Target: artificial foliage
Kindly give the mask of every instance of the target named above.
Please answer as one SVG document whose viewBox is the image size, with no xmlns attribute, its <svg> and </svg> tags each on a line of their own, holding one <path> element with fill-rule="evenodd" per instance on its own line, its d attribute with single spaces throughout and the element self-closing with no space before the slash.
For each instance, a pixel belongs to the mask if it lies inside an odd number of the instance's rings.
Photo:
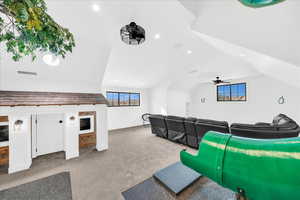
<svg viewBox="0 0 300 200">
<path fill-rule="evenodd" d="M 57 56 L 61 56 L 65 59 L 67 52 L 72 52 L 73 47 L 75 47 L 75 43 L 74 38 L 71 32 L 54 21 L 52 17 L 47 12 L 47 7 L 44 0 L 0 0 L 0 43 L 5 43 L 7 52 L 12 54 L 12 60 L 18 61 L 25 56 L 32 56 L 33 61 L 36 57 L 36 52 L 40 51 L 45 52 L 50 52 Z"/>
</svg>

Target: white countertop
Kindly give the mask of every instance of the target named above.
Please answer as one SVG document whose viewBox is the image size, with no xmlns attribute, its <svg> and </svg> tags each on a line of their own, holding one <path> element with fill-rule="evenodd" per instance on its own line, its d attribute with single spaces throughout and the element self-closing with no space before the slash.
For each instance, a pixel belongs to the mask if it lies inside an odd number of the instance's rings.
<svg viewBox="0 0 300 200">
<path fill-rule="evenodd" d="M 2 147 L 9 146 L 9 142 L 7 141 L 3 142 L 0 142 L 0 147 Z"/>
</svg>

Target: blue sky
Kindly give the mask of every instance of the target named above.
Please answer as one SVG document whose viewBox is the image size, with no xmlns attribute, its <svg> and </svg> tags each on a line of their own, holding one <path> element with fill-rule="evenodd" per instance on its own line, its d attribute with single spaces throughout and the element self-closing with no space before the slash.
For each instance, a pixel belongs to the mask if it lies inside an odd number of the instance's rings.
<svg viewBox="0 0 300 200">
<path fill-rule="evenodd" d="M 230 96 L 230 92 L 231 92 L 231 96 L 234 97 L 246 96 L 246 84 L 244 83 L 242 83 L 240 84 L 226 85 L 218 86 L 218 95 L 221 96 Z"/>
</svg>

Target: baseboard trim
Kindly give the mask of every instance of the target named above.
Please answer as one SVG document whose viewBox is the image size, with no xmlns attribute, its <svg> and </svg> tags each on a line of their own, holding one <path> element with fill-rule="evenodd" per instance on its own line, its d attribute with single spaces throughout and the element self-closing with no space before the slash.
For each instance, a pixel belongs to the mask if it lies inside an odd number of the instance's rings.
<svg viewBox="0 0 300 200">
<path fill-rule="evenodd" d="M 11 174 L 26 170 L 30 169 L 32 162 L 28 163 L 27 163 L 20 165 L 15 165 L 14 167 L 10 167 L 9 165 L 8 172 L 10 174 Z"/>
<path fill-rule="evenodd" d="M 150 126 L 150 124 L 146 124 L 144 125 L 140 125 L 128 127 L 115 129 L 111 129 L 108 131 L 114 131 L 125 130 L 135 128 L 146 127 Z"/>
</svg>

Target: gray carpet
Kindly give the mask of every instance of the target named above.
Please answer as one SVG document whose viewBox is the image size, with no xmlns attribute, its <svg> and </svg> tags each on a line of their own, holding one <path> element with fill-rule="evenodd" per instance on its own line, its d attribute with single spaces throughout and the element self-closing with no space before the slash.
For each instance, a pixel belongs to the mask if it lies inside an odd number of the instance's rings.
<svg viewBox="0 0 300 200">
<path fill-rule="evenodd" d="M 28 183 L 11 188 L 1 191 L 0 192 L 0 199 L 3 200 L 72 200 L 72 192 L 71 187 L 70 172 L 64 172 L 44 178 Z"/>
</svg>

